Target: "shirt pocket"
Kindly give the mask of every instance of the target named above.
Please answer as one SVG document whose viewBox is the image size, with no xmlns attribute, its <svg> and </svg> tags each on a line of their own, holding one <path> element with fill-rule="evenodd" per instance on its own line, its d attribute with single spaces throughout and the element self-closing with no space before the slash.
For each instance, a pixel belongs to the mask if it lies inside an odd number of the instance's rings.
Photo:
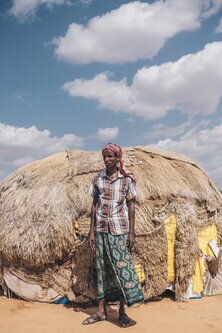
<svg viewBox="0 0 222 333">
<path fill-rule="evenodd" d="M 125 199 L 126 199 L 126 191 L 124 188 L 122 189 L 116 193 L 116 197 L 115 199 L 117 200 L 115 200 L 118 205 L 119 205 L 123 204 Z"/>
</svg>

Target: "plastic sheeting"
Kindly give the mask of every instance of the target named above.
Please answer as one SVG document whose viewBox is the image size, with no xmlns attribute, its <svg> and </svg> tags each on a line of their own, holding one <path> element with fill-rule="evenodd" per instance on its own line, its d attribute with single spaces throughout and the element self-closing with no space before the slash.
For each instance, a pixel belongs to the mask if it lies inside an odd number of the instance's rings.
<svg viewBox="0 0 222 333">
<path fill-rule="evenodd" d="M 43 289 L 40 285 L 36 284 L 33 284 L 25 282 L 14 275 L 5 267 L 3 269 L 3 274 L 4 280 L 8 288 L 17 295 L 22 298 L 28 301 L 32 301 L 50 303 L 54 302 L 61 298 L 63 296 L 59 295 L 53 288 Z"/>
</svg>

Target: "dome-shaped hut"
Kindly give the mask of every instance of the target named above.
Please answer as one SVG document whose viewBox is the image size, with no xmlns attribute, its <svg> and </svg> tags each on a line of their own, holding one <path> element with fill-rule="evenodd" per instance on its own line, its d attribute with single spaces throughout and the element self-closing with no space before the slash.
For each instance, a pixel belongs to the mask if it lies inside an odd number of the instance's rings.
<svg viewBox="0 0 222 333">
<path fill-rule="evenodd" d="M 69 151 L 56 154 L 44 159 L 29 164 L 19 169 L 4 180 L 0 187 L 0 283 L 4 285 L 8 274 L 30 284 L 37 284 L 44 288 L 51 288 L 61 295 L 68 295 L 72 300 L 83 297 L 88 300 L 96 298 L 96 279 L 94 267 L 93 255 L 84 239 L 89 229 L 91 198 L 88 192 L 92 179 L 97 172 L 104 168 L 101 152 Z M 169 244 L 165 226 L 165 222 L 172 214 L 177 220 L 174 246 L 175 288 L 176 294 L 179 298 L 183 295 L 194 272 L 196 259 L 199 255 L 198 232 L 209 225 L 216 225 L 219 245 L 221 244 L 222 226 L 222 196 L 205 172 L 192 160 L 182 155 L 160 151 L 149 147 L 132 147 L 124 149 L 125 165 L 136 175 L 138 192 L 136 207 L 136 230 L 137 236 L 133 256 L 145 273 L 146 279 L 144 288 L 147 298 L 162 294 L 168 285 L 168 260 Z M 72 270 L 68 269 L 64 264 L 67 258 L 72 258 Z"/>
</svg>

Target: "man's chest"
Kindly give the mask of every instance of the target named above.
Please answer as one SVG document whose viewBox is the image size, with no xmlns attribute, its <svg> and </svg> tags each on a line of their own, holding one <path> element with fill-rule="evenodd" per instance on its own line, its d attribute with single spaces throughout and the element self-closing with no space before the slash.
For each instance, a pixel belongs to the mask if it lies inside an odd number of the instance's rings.
<svg viewBox="0 0 222 333">
<path fill-rule="evenodd" d="M 105 200 L 117 202 L 123 202 L 126 197 L 127 191 L 127 183 L 125 178 L 119 178 L 114 181 L 108 180 L 110 179 L 102 178 L 104 179 L 99 179 L 97 183 L 97 188 L 98 194 L 101 200 Z"/>
</svg>

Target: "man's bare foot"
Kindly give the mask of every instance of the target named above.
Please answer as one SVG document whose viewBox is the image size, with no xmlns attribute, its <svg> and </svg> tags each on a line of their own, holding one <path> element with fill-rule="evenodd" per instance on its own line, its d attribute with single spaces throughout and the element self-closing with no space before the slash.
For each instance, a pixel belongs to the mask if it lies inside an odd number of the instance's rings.
<svg viewBox="0 0 222 333">
<path fill-rule="evenodd" d="M 119 322 L 121 327 L 126 328 L 130 326 L 131 326 L 132 323 L 130 319 L 125 312 L 119 312 Z"/>
</svg>

